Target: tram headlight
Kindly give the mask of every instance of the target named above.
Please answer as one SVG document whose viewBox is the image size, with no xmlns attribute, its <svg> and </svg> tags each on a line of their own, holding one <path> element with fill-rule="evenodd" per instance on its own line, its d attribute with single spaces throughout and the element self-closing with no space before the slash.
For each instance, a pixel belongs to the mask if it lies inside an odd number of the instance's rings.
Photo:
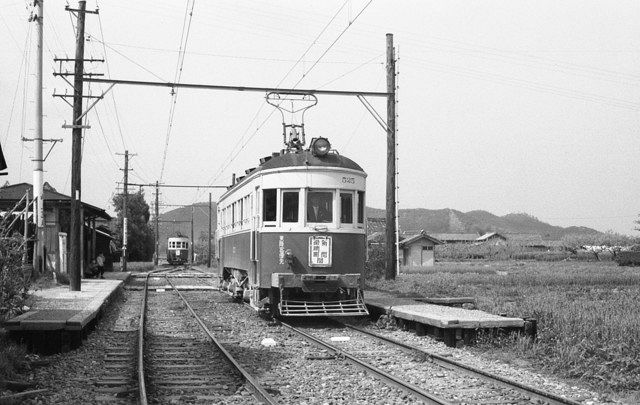
<svg viewBox="0 0 640 405">
<path fill-rule="evenodd" d="M 311 148 L 313 155 L 322 157 L 328 154 L 331 149 L 331 145 L 327 138 L 320 137 L 315 139 L 311 145 Z"/>
<path fill-rule="evenodd" d="M 286 249 L 284 253 L 284 257 L 286 261 L 287 265 L 292 266 L 294 262 L 294 255 L 292 250 L 290 249 Z"/>
</svg>

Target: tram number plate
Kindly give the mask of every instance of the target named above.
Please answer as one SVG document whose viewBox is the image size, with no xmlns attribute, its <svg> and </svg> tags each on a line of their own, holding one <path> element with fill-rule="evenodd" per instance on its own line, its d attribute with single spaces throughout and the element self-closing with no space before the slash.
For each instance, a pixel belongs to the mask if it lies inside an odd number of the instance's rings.
<svg viewBox="0 0 640 405">
<path fill-rule="evenodd" d="M 332 236 L 309 236 L 309 266 L 316 267 L 328 267 L 332 265 Z"/>
</svg>

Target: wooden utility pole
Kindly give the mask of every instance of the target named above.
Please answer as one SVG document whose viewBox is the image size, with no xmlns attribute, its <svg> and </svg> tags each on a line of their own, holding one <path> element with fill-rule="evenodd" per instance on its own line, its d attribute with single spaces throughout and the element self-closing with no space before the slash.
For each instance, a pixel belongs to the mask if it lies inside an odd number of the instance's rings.
<svg viewBox="0 0 640 405">
<path fill-rule="evenodd" d="M 77 11 L 76 44 L 74 80 L 73 117 L 72 126 L 72 157 L 71 192 L 70 237 L 69 274 L 71 291 L 81 291 L 81 251 L 80 228 L 84 222 L 81 216 L 81 182 L 82 124 L 81 120 L 83 97 L 83 89 L 85 26 L 85 19 L 86 1 L 81 0 Z"/>
<path fill-rule="evenodd" d="M 194 260 L 194 249 L 195 245 L 194 234 L 194 205 L 192 205 L 191 208 L 191 261 L 193 264 Z"/>
<path fill-rule="evenodd" d="M 396 204 L 395 198 L 396 194 L 396 141 L 395 137 L 396 133 L 395 106 L 395 53 L 393 45 L 393 34 L 386 34 L 387 71 L 387 172 L 386 195 L 386 222 L 385 279 L 395 279 L 396 273 L 396 269 L 397 253 L 395 245 L 396 239 L 396 220 L 395 222 Z"/>
<path fill-rule="evenodd" d="M 154 265 L 156 266 L 158 265 L 159 247 L 159 183 L 157 180 L 155 186 L 156 187 L 155 200 L 155 250 Z"/>
<path fill-rule="evenodd" d="M 128 214 L 127 210 L 128 188 L 128 174 L 129 170 L 128 166 L 129 156 L 128 150 L 125 150 L 124 159 L 125 159 L 124 170 L 124 178 L 123 201 L 123 225 L 122 248 L 122 262 L 121 271 L 127 271 L 127 252 L 128 230 Z"/>
<path fill-rule="evenodd" d="M 209 268 L 211 267 L 212 245 L 211 241 L 212 225 L 212 196 L 210 192 L 209 194 L 209 217 L 208 238 L 208 256 L 207 267 Z"/>
</svg>

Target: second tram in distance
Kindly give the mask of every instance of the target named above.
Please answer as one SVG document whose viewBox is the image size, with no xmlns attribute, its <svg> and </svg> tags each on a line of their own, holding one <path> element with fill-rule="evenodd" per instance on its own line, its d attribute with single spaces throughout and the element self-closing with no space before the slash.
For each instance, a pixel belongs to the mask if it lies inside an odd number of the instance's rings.
<svg viewBox="0 0 640 405">
<path fill-rule="evenodd" d="M 175 237 L 169 237 L 167 241 L 167 262 L 172 265 L 178 265 L 183 264 L 189 262 L 190 244 L 189 238 L 181 236 Z"/>
<path fill-rule="evenodd" d="M 331 150 L 331 146 L 327 138 L 314 138 L 307 150 L 300 143 L 290 144 L 287 149 L 261 160 L 258 167 L 246 171 L 246 176 L 238 178 L 217 203 L 218 224 L 216 233 L 219 264 L 223 287 L 238 298 L 248 298 L 253 308 L 271 311 L 276 316 L 367 315 L 362 293 L 364 280 L 363 276 L 366 250 L 365 207 L 365 187 L 366 173 L 357 163 Z"/>
</svg>

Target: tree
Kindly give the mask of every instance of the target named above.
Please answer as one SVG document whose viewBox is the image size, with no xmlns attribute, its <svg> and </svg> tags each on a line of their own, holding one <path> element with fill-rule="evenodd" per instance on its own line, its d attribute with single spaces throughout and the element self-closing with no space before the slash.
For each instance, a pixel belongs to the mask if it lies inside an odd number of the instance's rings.
<svg viewBox="0 0 640 405">
<path fill-rule="evenodd" d="M 562 239 L 565 244 L 575 249 L 583 249 L 593 254 L 596 260 L 600 260 L 600 254 L 604 252 L 609 252 L 614 260 L 623 246 L 631 245 L 633 241 L 631 237 L 609 230 L 604 233 L 574 234 L 565 235 Z"/>
<path fill-rule="evenodd" d="M 127 246 L 128 259 L 132 261 L 147 261 L 151 260 L 154 252 L 154 232 L 149 223 L 150 216 L 150 209 L 144 198 L 144 192 L 140 191 L 136 193 L 128 194 L 127 205 L 127 216 L 128 220 L 127 229 L 128 233 Z M 113 197 L 112 203 L 117 214 L 115 239 L 116 245 L 122 247 L 123 205 L 123 194 L 118 194 Z"/>
</svg>

